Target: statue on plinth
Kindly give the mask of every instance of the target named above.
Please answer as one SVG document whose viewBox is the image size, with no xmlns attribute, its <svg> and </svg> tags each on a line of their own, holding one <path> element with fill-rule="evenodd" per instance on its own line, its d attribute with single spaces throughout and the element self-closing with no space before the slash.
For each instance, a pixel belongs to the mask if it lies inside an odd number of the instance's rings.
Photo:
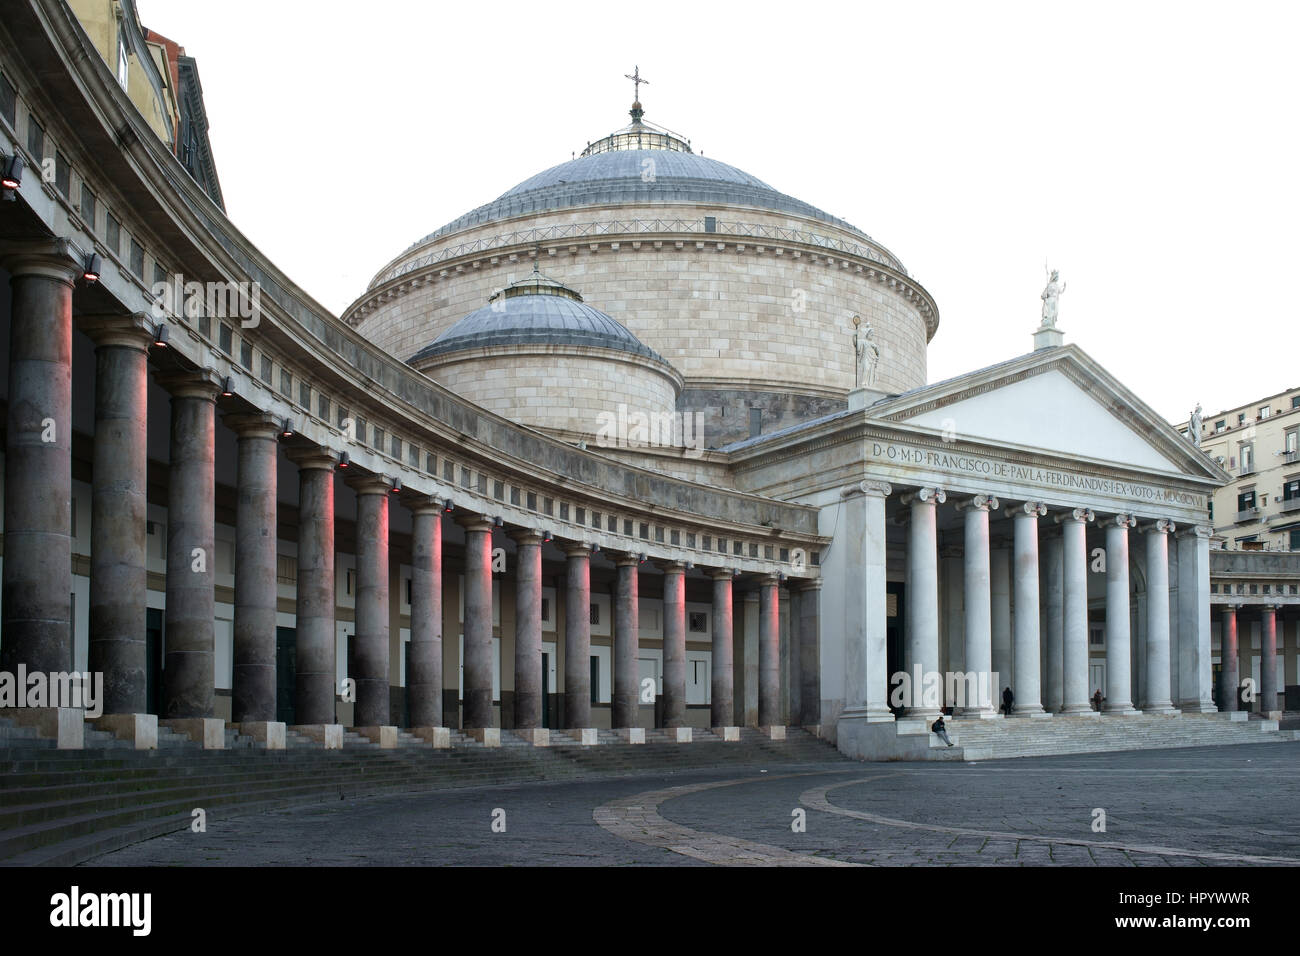
<svg viewBox="0 0 1300 956">
<path fill-rule="evenodd" d="M 1055 329 L 1058 315 L 1059 296 L 1064 293 L 1066 287 L 1065 283 L 1059 281 L 1059 272 L 1055 270 L 1048 270 L 1044 269 L 1049 273 L 1048 282 L 1040 297 L 1043 301 L 1041 329 Z"/>
<path fill-rule="evenodd" d="M 1202 407 L 1199 402 L 1191 414 L 1190 419 L 1188 435 L 1193 445 L 1197 448 L 1201 448 L 1203 418 Z"/>
<path fill-rule="evenodd" d="M 859 316 L 854 315 L 852 322 L 854 327 L 853 338 L 855 357 L 855 388 L 874 388 L 880 350 L 877 344 L 872 339 L 873 331 L 870 325 L 863 324 Z"/>
</svg>

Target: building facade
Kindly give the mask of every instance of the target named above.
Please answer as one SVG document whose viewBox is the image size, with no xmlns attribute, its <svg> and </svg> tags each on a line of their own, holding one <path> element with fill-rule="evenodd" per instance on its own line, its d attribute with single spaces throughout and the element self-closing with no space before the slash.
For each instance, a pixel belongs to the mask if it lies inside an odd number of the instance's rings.
<svg viewBox="0 0 1300 956">
<path fill-rule="evenodd" d="M 855 756 L 897 756 L 904 724 L 957 704 L 960 718 L 996 719 L 1001 688 L 1013 690 L 1015 716 L 1090 713 L 1095 695 L 1109 714 L 1214 712 L 1208 502 L 1227 474 L 1045 319 L 1029 351 L 948 381 L 926 384 L 925 346 L 939 328 L 936 303 L 895 256 L 871 237 L 650 125 L 636 102 L 630 124 L 435 232 L 392 260 L 341 318 L 312 300 L 242 235 L 117 75 L 96 38 L 64 0 L 24 0 L 0 29 L 0 73 L 10 94 L 0 112 L 0 150 L 34 169 L 57 152 L 67 173 L 55 183 L 28 176 L 0 208 L 7 300 L 3 591 L 0 669 L 88 670 L 106 675 L 105 726 L 145 739 L 153 719 L 207 739 L 222 720 L 270 742 L 289 724 L 323 736 L 342 723 L 389 742 L 394 728 L 463 728 L 486 740 L 505 729 L 810 727 Z M 897 674 L 974 674 L 986 694 L 896 697 Z"/>
</svg>

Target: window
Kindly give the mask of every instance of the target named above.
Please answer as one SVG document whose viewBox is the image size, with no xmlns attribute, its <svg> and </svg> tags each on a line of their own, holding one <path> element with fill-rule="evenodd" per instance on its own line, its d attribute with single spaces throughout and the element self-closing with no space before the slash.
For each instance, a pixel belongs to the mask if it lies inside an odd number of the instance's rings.
<svg viewBox="0 0 1300 956">
<path fill-rule="evenodd" d="M 233 350 L 233 333 L 231 327 L 224 323 L 220 323 L 218 330 L 218 344 L 221 351 L 230 356 Z"/>
<path fill-rule="evenodd" d="M 168 279 L 167 273 L 164 267 L 155 260 L 153 268 L 153 280 L 154 284 L 166 283 Z"/>
<path fill-rule="evenodd" d="M 1256 494 L 1253 488 L 1247 491 L 1243 491 L 1238 494 L 1238 511 L 1242 512 L 1250 510 L 1255 507 L 1256 499 Z"/>
<path fill-rule="evenodd" d="M 253 352 L 251 344 L 249 341 L 241 339 L 240 360 L 240 365 L 251 373 L 253 369 Z"/>
<path fill-rule="evenodd" d="M 1294 529 L 1289 532 L 1289 549 L 1295 551 L 1300 549 L 1300 529 Z"/>
<path fill-rule="evenodd" d="M 1284 437 L 1284 450 L 1289 455 L 1294 455 L 1300 448 L 1300 428 L 1293 428 L 1286 431 Z"/>
<path fill-rule="evenodd" d="M 408 443 L 407 448 L 407 463 L 410 467 L 419 469 L 420 452 L 417 446 Z M 498 499 L 502 499 L 501 487 L 501 483 L 497 481 L 496 486 L 498 493 L 494 496 Z"/>
<path fill-rule="evenodd" d="M 705 633 L 707 624 L 707 612 L 689 612 L 689 630 L 693 633 Z"/>
<path fill-rule="evenodd" d="M 273 380 L 273 364 L 271 358 L 264 353 L 261 357 L 261 368 L 260 377 L 265 384 L 270 385 Z"/>
<path fill-rule="evenodd" d="M 366 442 L 366 437 L 368 433 L 368 428 L 366 420 L 358 416 L 354 420 L 354 429 L 353 440 L 364 445 Z"/>
<path fill-rule="evenodd" d="M 1214 423 L 1214 427 L 1215 433 L 1219 433 L 1226 430 L 1226 420 L 1219 420 Z"/>
<path fill-rule="evenodd" d="M 38 162 L 44 158 L 44 131 L 33 115 L 29 113 L 27 142 L 28 150 Z"/>
<path fill-rule="evenodd" d="M 4 117 L 10 127 L 16 126 L 16 90 L 5 75 L 0 74 L 0 116 Z"/>
<path fill-rule="evenodd" d="M 117 80 L 124 90 L 128 89 L 129 69 L 129 65 L 128 54 L 124 34 L 119 30 L 117 56 Z"/>
<path fill-rule="evenodd" d="M 130 244 L 130 266 L 131 270 L 139 279 L 143 280 L 144 276 L 144 249 L 136 239 L 132 238 Z"/>
<path fill-rule="evenodd" d="M 384 443 L 385 432 L 383 428 L 375 426 L 373 433 L 373 447 L 377 450 L 382 452 Z"/>
<path fill-rule="evenodd" d="M 1271 413 L 1271 406 L 1264 406 L 1259 409 L 1259 419 L 1266 419 L 1270 417 Z"/>
<path fill-rule="evenodd" d="M 324 421 L 328 422 L 330 415 L 330 401 L 326 395 L 322 393 L 317 393 L 317 414 Z"/>
<path fill-rule="evenodd" d="M 591 603 L 589 612 L 590 624 L 597 627 L 600 623 L 600 606 L 595 603 Z"/>
<path fill-rule="evenodd" d="M 1300 395 L 1296 395 L 1291 398 L 1291 406 L 1292 410 L 1300 408 Z"/>
<path fill-rule="evenodd" d="M 299 386 L 299 405 L 310 412 L 311 404 L 311 387 L 306 381 L 300 381 Z"/>
<path fill-rule="evenodd" d="M 400 461 L 402 453 L 402 444 L 401 440 L 398 436 L 394 435 L 390 437 L 390 455 L 394 458 Z"/>
<path fill-rule="evenodd" d="M 115 256 L 120 254 L 120 222 L 110 213 L 106 213 L 105 236 L 110 253 Z"/>
<path fill-rule="evenodd" d="M 282 367 L 280 377 L 280 392 L 287 398 L 292 399 L 292 386 L 293 382 L 292 375 L 288 370 Z"/>
<path fill-rule="evenodd" d="M 599 691 L 600 677 L 600 659 L 596 656 L 590 656 L 590 703 L 598 703 L 600 695 Z"/>
<path fill-rule="evenodd" d="M 1255 472 L 1253 453 L 1253 443 L 1241 443 L 1239 452 L 1240 458 L 1240 474 L 1249 474 Z"/>
<path fill-rule="evenodd" d="M 1282 500 L 1285 501 L 1300 499 L 1300 477 L 1295 477 L 1285 481 L 1283 487 Z"/>
<path fill-rule="evenodd" d="M 96 198 L 93 192 L 83 183 L 81 190 L 81 215 L 90 230 L 94 233 L 96 218 Z"/>
<path fill-rule="evenodd" d="M 1245 413 L 1239 413 L 1237 416 L 1237 424 L 1239 425 L 1244 424 L 1245 420 Z"/>
<path fill-rule="evenodd" d="M 70 201 L 71 170 L 67 158 L 60 152 L 56 151 L 55 162 L 55 186 L 65 199 Z"/>
</svg>

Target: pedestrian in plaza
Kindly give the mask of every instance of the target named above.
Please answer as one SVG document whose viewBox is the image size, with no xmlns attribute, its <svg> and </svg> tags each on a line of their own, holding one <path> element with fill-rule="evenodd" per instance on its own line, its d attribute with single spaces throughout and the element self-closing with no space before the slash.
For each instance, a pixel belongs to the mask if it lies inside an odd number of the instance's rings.
<svg viewBox="0 0 1300 956">
<path fill-rule="evenodd" d="M 1005 716 L 1011 716 L 1014 702 L 1014 694 L 1009 686 L 1004 689 L 1002 696 L 1002 711 Z"/>
<path fill-rule="evenodd" d="M 950 747 L 954 746 L 947 733 L 943 717 L 941 714 L 932 725 L 931 729 L 935 733 Z"/>
<path fill-rule="evenodd" d="M 1097 689 L 1092 698 L 1092 705 L 1094 710 L 1100 712 L 1102 701 L 1102 695 L 1100 689 Z"/>
</svg>

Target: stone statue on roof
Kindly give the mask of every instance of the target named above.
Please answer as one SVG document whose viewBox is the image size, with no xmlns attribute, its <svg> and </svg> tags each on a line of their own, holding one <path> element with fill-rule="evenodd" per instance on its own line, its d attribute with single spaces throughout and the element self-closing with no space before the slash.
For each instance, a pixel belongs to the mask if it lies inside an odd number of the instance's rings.
<svg viewBox="0 0 1300 956">
<path fill-rule="evenodd" d="M 1190 417 L 1188 436 L 1194 446 L 1198 448 L 1202 447 L 1201 446 L 1203 417 L 1202 405 L 1198 402 Z"/>
<path fill-rule="evenodd" d="M 1065 283 L 1059 281 L 1059 272 L 1055 270 L 1050 270 L 1047 284 L 1040 297 L 1043 301 L 1042 316 L 1042 328 L 1055 329 L 1057 320 L 1059 296 L 1064 293 L 1066 287 Z"/>
<path fill-rule="evenodd" d="M 852 320 L 854 327 L 853 338 L 855 354 L 855 388 L 874 388 L 880 350 L 878 346 L 872 339 L 873 331 L 870 325 L 863 325 L 859 316 L 855 315 Z"/>
</svg>

